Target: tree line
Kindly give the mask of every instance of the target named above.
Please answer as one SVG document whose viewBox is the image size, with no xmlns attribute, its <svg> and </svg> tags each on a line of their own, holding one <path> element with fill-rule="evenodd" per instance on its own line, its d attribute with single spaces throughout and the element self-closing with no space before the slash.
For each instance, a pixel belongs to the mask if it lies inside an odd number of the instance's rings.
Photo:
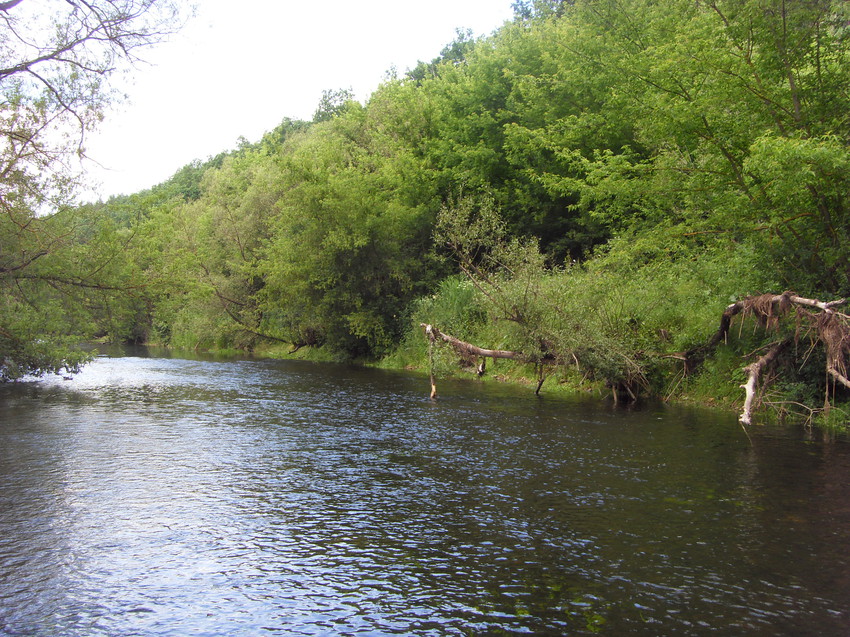
<svg viewBox="0 0 850 637">
<path fill-rule="evenodd" d="M 821 0 L 798 4 L 774 0 L 580 0 L 515 2 L 515 18 L 485 38 L 461 31 L 438 57 L 385 80 L 364 104 L 344 90 L 326 91 L 311 122 L 286 119 L 260 140 L 181 169 L 169 181 L 142 192 L 41 215 L 48 199 L 15 195 L 15 169 L 3 173 L 1 347 L 4 377 L 75 363 L 74 355 L 52 343 L 89 337 L 197 348 L 319 348 L 333 359 L 390 359 L 406 364 L 428 360 L 420 322 L 491 349 L 520 351 L 543 372 L 576 383 L 603 383 L 628 395 L 721 394 L 719 378 L 734 388 L 746 376 L 739 356 L 768 346 L 778 336 L 757 323 L 738 330 L 725 352 L 716 351 L 697 368 L 682 364 L 682 356 L 709 340 L 726 305 L 761 292 L 833 300 L 850 294 L 848 251 L 848 147 L 850 11 L 844 2 Z M 780 405 L 816 405 L 827 383 L 813 347 L 805 366 L 788 350 L 776 363 L 788 367 L 763 400 Z M 4 117 L 24 121 L 13 84 L 0 76 L 6 91 Z M 63 192 L 32 181 L 28 193 Z M 7 152 L 14 153 L 16 137 L 6 132 Z M 443 363 L 447 370 L 457 364 L 454 354 Z"/>
</svg>

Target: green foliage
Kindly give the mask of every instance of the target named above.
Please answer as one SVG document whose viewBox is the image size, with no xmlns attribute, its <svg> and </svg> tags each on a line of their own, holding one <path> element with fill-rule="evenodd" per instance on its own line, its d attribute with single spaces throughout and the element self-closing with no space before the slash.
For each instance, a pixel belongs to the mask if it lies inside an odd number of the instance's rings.
<svg viewBox="0 0 850 637">
<path fill-rule="evenodd" d="M 477 288 L 465 276 L 450 276 L 439 283 L 436 293 L 419 298 L 411 304 L 409 324 L 409 328 L 397 348 L 382 361 L 382 365 L 389 367 L 419 367 L 429 359 L 428 343 L 419 324 L 428 323 L 438 326 L 450 327 L 453 335 L 463 340 L 474 341 L 481 338 L 482 330 L 486 329 L 488 322 L 488 309 L 486 300 Z M 458 358 L 446 348 L 437 348 L 432 353 L 435 371 L 441 375 L 453 375 L 458 369 Z"/>
<path fill-rule="evenodd" d="M 765 261 L 774 263 L 784 286 L 808 293 L 829 288 L 837 297 L 850 293 L 850 265 L 846 250 L 850 242 L 850 148 L 833 135 L 814 138 L 801 136 L 787 137 L 768 134 L 754 141 L 745 168 L 760 185 L 759 196 L 756 201 L 762 210 L 771 235 L 763 244 L 761 250 Z"/>
<path fill-rule="evenodd" d="M 340 89 L 336 90 L 325 90 L 318 106 L 314 114 L 313 121 L 315 123 L 328 121 L 343 113 L 348 106 L 354 99 L 353 93 L 351 89 Z"/>
<path fill-rule="evenodd" d="M 16 381 L 26 376 L 38 377 L 50 373 L 58 374 L 65 373 L 73 374 L 79 372 L 82 365 L 92 359 L 91 355 L 78 349 L 74 341 L 64 341 L 54 338 L 50 341 L 44 340 L 44 331 L 41 327 L 36 331 L 32 330 L 29 323 L 23 321 L 17 322 L 7 319 L 12 312 L 16 318 L 40 319 L 40 316 L 31 314 L 19 307 L 6 305 L 1 312 L 9 328 L 0 333 L 0 347 L 3 352 L 3 357 L 0 361 L 0 382 Z"/>
<path fill-rule="evenodd" d="M 434 78 L 438 76 L 441 64 L 460 64 L 465 61 L 476 45 L 476 41 L 471 30 L 456 29 L 456 38 L 442 49 L 439 56 L 435 58 L 429 63 L 419 61 L 415 67 L 407 72 L 407 77 L 419 84 L 427 78 Z"/>
<path fill-rule="evenodd" d="M 384 130 L 375 136 L 364 111 L 353 109 L 315 128 L 311 134 L 294 141 L 281 156 L 284 193 L 278 203 L 279 213 L 259 271 L 266 285 L 262 293 L 264 316 L 296 344 L 311 340 L 323 343 L 345 357 L 365 356 L 386 351 L 398 341 L 406 305 L 430 284 L 433 268 L 428 262 L 431 208 L 417 176 L 417 159 L 406 153 L 399 164 L 392 161 L 397 141 Z"/>
<path fill-rule="evenodd" d="M 81 181 L 74 164 L 84 154 L 83 140 L 96 127 L 115 95 L 109 85 L 110 76 L 136 59 L 136 50 L 166 37 L 179 22 L 179 7 L 171 2 L 94 0 L 82 4 L 64 3 L 49 11 L 30 3 L 7 2 L 0 16 L 0 382 L 58 371 L 75 372 L 88 357 L 71 346 L 83 338 L 130 331 L 143 308 L 132 298 L 118 293 L 132 288 L 133 265 L 121 258 L 131 236 L 126 232 L 132 215 L 104 216 L 102 207 L 68 208 Z"/>
<path fill-rule="evenodd" d="M 547 269 L 535 244 L 511 238 L 489 199 L 480 204 L 466 198 L 442 211 L 437 226 L 437 237 L 452 251 L 476 292 L 475 303 L 468 301 L 469 307 L 484 308 L 490 321 L 467 322 L 456 311 L 457 285 L 440 289 L 442 293 L 417 305 L 417 322 L 432 323 L 460 338 L 486 347 L 519 351 L 568 375 L 576 368 L 580 377 L 593 379 L 628 392 L 666 395 L 681 366 L 676 355 L 704 343 L 717 328 L 721 310 L 750 284 L 746 277 L 729 278 L 725 273 L 747 268 L 749 255 L 734 244 L 715 237 L 711 243 L 704 239 L 699 257 L 693 253 L 691 242 L 676 225 L 657 226 L 655 234 L 628 235 L 610 243 L 606 251 L 587 264 L 557 270 Z"/>
<path fill-rule="evenodd" d="M 770 336 L 752 333 L 707 362 L 702 376 L 682 379 L 679 353 L 707 342 L 726 304 L 748 294 L 789 289 L 825 299 L 850 294 L 849 203 L 848 9 L 840 2 L 596 0 L 565 1 L 514 2 L 515 19 L 487 38 L 463 31 L 429 63 L 421 63 L 402 78 L 388 78 L 363 105 L 346 90 L 324 92 L 312 122 L 287 120 L 254 144 L 243 139 L 238 150 L 186 166 L 166 182 L 147 191 L 83 209 L 63 220 L 32 219 L 32 208 L 7 195 L 0 231 L 10 248 L 1 254 L 9 316 L 69 302 L 71 286 L 89 285 L 63 326 L 43 324 L 43 334 L 90 333 L 127 340 L 148 339 L 188 347 L 322 346 L 328 358 L 381 357 L 402 343 L 400 360 L 425 355 L 419 322 L 432 323 L 464 340 L 525 353 L 570 378 L 667 396 L 671 390 L 704 395 L 734 371 L 736 356 L 758 349 Z M 820 392 L 819 380 L 802 372 L 789 378 L 783 392 L 803 402 Z M 29 223 L 45 225 L 41 241 L 31 241 Z M 41 277 L 41 288 L 15 274 L 24 271 Z"/>
<path fill-rule="evenodd" d="M 435 325 L 450 326 L 454 335 L 463 340 L 472 339 L 486 323 L 488 317 L 486 299 L 467 277 L 453 276 L 443 280 L 438 287 L 437 293 L 417 300 L 413 305 L 412 322 L 416 325 L 429 322 Z"/>
<path fill-rule="evenodd" d="M 132 299 L 121 292 L 130 286 L 131 266 L 121 258 L 128 239 L 97 208 L 81 208 L 43 217 L 32 217 L 27 214 L 0 216 L 0 229 L 4 250 L 0 257 L 0 370 L 0 380 L 13 380 L 26 375 L 40 375 L 61 370 L 73 372 L 89 357 L 74 350 L 73 345 L 83 340 L 132 328 L 135 309 Z"/>
</svg>

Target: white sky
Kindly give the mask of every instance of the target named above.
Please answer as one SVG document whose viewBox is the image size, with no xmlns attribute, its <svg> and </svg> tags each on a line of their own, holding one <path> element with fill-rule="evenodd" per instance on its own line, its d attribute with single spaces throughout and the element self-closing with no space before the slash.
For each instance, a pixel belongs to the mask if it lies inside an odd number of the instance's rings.
<svg viewBox="0 0 850 637">
<path fill-rule="evenodd" d="M 476 36 L 489 34 L 512 17 L 511 0 L 432 0 L 416 2 L 401 0 L 295 0 L 198 0 L 197 16 L 170 41 L 144 54 L 153 65 L 139 68 L 126 91 L 130 101 L 108 115 L 98 134 L 88 138 L 88 155 L 104 167 L 88 166 L 94 198 L 134 193 L 164 181 L 181 167 L 195 159 L 204 159 L 235 147 L 240 136 L 254 142 L 286 118 L 311 119 L 324 89 L 351 88 L 360 102 L 366 100 L 394 65 L 401 74 L 420 60 L 431 61 L 454 37 L 457 28 L 470 28 Z"/>
</svg>

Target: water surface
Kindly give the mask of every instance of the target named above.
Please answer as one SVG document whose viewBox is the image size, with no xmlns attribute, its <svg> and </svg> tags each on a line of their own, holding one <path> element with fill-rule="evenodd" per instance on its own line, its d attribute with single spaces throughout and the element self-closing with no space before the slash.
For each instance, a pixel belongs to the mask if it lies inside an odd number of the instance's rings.
<svg viewBox="0 0 850 637">
<path fill-rule="evenodd" d="M 427 380 L 407 374 L 296 362 L 187 360 L 137 357 L 100 357 L 78 377 L 0 386 L 0 635 L 466 635 L 470 634 L 751 635 L 850 635 L 850 444 L 800 427 L 752 427 L 748 439 L 732 414 L 654 406 L 627 411 L 604 404 L 534 396 L 532 391 L 471 382 L 441 383 L 441 400 L 429 401 Z"/>
</svg>

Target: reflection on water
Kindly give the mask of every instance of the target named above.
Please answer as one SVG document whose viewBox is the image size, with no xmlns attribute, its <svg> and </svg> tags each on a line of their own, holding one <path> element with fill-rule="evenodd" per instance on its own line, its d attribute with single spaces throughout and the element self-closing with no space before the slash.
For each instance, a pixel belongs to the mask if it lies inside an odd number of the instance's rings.
<svg viewBox="0 0 850 637">
<path fill-rule="evenodd" d="M 52 379 L 0 389 L 0 635 L 503 634 L 749 634 L 848 634 L 850 627 L 850 445 L 796 429 L 753 428 L 749 441 L 732 416 L 658 406 L 620 412 L 600 404 L 534 397 L 532 392 L 475 383 L 443 384 L 440 402 L 428 401 L 427 381 L 403 374 L 288 362 L 210 361 L 128 357 L 100 358 L 73 381 Z"/>
</svg>

